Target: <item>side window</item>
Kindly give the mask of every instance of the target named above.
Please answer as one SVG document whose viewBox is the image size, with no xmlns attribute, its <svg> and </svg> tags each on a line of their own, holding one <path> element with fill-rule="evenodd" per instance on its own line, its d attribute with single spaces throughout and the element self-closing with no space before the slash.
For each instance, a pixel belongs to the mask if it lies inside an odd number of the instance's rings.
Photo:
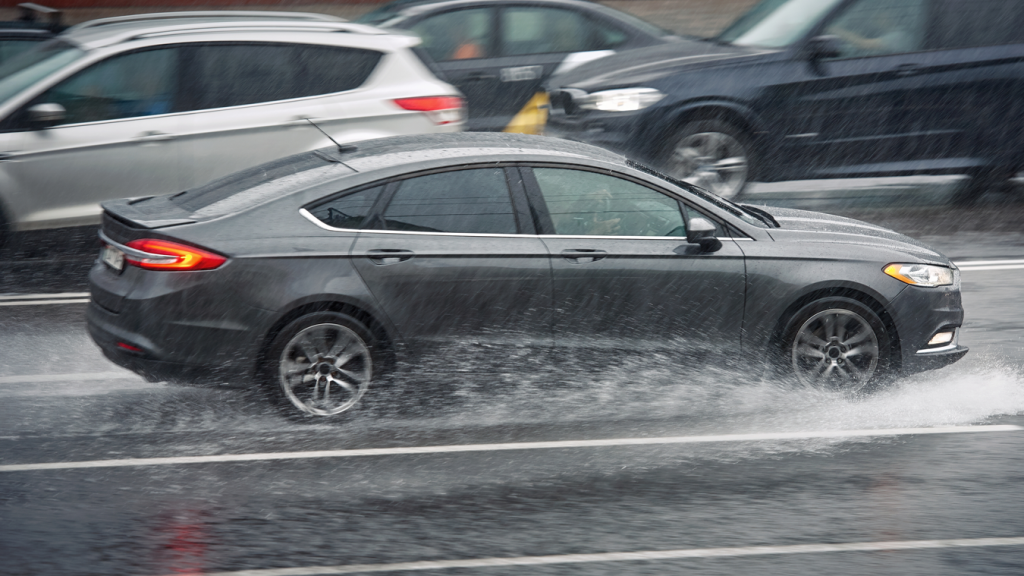
<svg viewBox="0 0 1024 576">
<path fill-rule="evenodd" d="M 307 45 L 296 47 L 298 67 L 301 71 L 298 77 L 301 83 L 293 97 L 310 96 L 340 92 L 354 89 L 364 84 L 380 61 L 383 54 L 374 51 L 349 48 Z"/>
<path fill-rule="evenodd" d="M 427 18 L 411 26 L 411 31 L 423 38 L 422 47 L 433 60 L 440 62 L 491 57 L 493 9 L 487 8 L 474 8 L 446 12 Z"/>
<path fill-rule="evenodd" d="M 296 46 L 287 44 L 214 44 L 198 45 L 191 48 L 189 72 L 199 89 L 192 96 L 191 109 L 207 109 L 281 100 L 296 97 L 297 89 L 296 68 L 293 57 Z"/>
<path fill-rule="evenodd" d="M 841 51 L 839 58 L 878 56 L 918 51 L 924 49 L 924 40 L 928 17 L 928 0 L 861 0 L 849 6 L 824 29 L 823 34 L 838 37 Z"/>
<path fill-rule="evenodd" d="M 529 6 L 506 8 L 503 12 L 501 30 L 502 56 L 517 56 L 535 54 L 587 51 L 595 49 L 589 37 L 592 29 L 588 22 L 581 14 L 568 10 Z"/>
<path fill-rule="evenodd" d="M 644 236 L 685 236 L 686 230 L 680 204 L 677 200 L 662 193 L 624 179 L 591 172 L 566 169 L 534 168 L 533 171 L 552 220 L 557 235 Z"/>
<path fill-rule="evenodd" d="M 335 228 L 352 229 L 357 229 L 369 213 L 382 190 L 383 186 L 373 188 L 345 195 L 312 208 L 309 212 L 322 222 Z"/>
<path fill-rule="evenodd" d="M 83 123 L 162 114 L 174 111 L 178 76 L 178 50 L 173 48 L 142 51 L 114 56 L 91 66 L 48 90 L 33 102 L 60 103 L 67 111 L 64 124 Z"/>
<path fill-rule="evenodd" d="M 935 49 L 955 49 L 1024 43 L 1024 10 L 1018 0 L 972 0 L 968 2 L 961 0 L 944 0 L 938 3 L 937 23 L 931 44 Z"/>
<path fill-rule="evenodd" d="M 464 233 L 516 234 L 517 226 L 503 168 L 489 168 L 447 172 L 412 178 L 402 181 L 383 215 L 387 229 L 394 230 Z"/>
</svg>

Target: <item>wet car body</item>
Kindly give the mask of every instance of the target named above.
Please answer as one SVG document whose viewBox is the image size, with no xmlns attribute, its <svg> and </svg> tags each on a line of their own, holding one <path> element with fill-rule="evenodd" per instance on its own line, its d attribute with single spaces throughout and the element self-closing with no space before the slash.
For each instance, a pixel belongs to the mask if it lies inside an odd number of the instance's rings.
<svg viewBox="0 0 1024 576">
<path fill-rule="evenodd" d="M 642 166 L 594 147 L 534 136 L 465 134 L 391 138 L 360 143 L 357 149 L 323 149 L 242 173 L 193 193 L 106 202 L 102 232 L 105 243 L 131 255 L 133 241 L 155 239 L 208 250 L 226 261 L 214 270 L 156 271 L 129 265 L 120 270 L 98 259 L 90 273 L 92 300 L 87 313 L 90 334 L 110 360 L 152 378 L 188 381 L 227 380 L 254 385 L 271 344 L 288 325 L 306 316 L 331 312 L 354 319 L 376 343 L 375 363 L 405 360 L 415 365 L 466 346 L 494 351 L 521 345 L 546 351 L 593 350 L 602 356 L 613 350 L 649 351 L 670 348 L 698 362 L 708 353 L 759 365 L 778 349 L 778 341 L 800 309 L 824 299 L 849 301 L 884 321 L 891 369 L 913 372 L 954 362 L 967 352 L 955 339 L 963 319 L 957 272 L 951 284 L 932 288 L 910 286 L 881 272 L 894 261 L 956 270 L 947 258 L 913 240 L 876 226 L 816 213 L 767 208 L 747 212 L 686 184 L 663 179 Z M 635 236 L 556 234 L 544 185 L 565 170 L 581 178 L 607 178 L 677 202 L 692 230 L 702 218 L 713 224 L 714 235 L 695 242 L 677 235 Z M 395 225 L 387 211 L 409 181 L 474 171 L 506 182 L 516 229 L 500 233 L 445 233 Z M 331 225 L 329 205 L 364 193 L 381 195 L 348 228 Z M 940 346 L 927 344 L 941 330 L 949 330 L 951 340 Z"/>
<path fill-rule="evenodd" d="M 696 169 L 673 168 L 673 145 L 690 123 L 717 122 L 719 127 L 706 129 L 734 137 L 745 150 L 743 170 L 757 181 L 926 174 L 968 174 L 988 183 L 1012 176 L 1020 167 L 1022 109 L 1018 89 L 1024 74 L 1016 55 L 1024 48 L 1019 22 L 1024 16 L 1018 3 L 994 0 L 973 4 L 935 0 L 895 3 L 907 7 L 918 21 L 914 46 L 866 53 L 847 50 L 834 33 L 855 15 L 875 13 L 866 5 L 881 5 L 880 0 L 823 1 L 820 13 L 793 42 L 776 47 L 716 39 L 687 39 L 668 46 L 619 54 L 582 66 L 548 83 L 553 106 L 546 134 L 571 138 L 616 150 L 709 188 Z M 625 111 L 584 109 L 587 99 L 603 91 L 642 88 L 654 89 L 665 96 L 645 108 Z M 742 192 L 742 181 L 735 187 L 722 187 L 726 197 Z"/>
<path fill-rule="evenodd" d="M 538 94 L 544 95 L 541 85 L 555 74 L 567 71 L 578 65 L 621 51 L 650 47 L 677 40 L 678 37 L 631 16 L 596 3 L 577 0 L 422 0 L 406 3 L 399 0 L 368 14 L 358 21 L 370 24 L 412 31 L 424 37 L 423 47 L 437 64 L 441 77 L 457 86 L 468 98 L 468 129 L 476 131 L 536 131 L 528 122 L 512 123 L 518 114 L 544 109 L 546 101 L 539 103 L 534 100 Z M 457 54 L 458 42 L 454 39 L 460 27 L 472 27 L 471 39 L 481 47 L 475 54 Z"/>
</svg>

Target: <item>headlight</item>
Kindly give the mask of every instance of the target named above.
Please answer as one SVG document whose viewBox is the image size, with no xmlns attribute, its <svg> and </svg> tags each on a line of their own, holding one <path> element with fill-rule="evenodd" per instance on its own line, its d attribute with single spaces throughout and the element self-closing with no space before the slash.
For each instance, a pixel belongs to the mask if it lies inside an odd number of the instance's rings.
<svg viewBox="0 0 1024 576">
<path fill-rule="evenodd" d="M 665 95 L 655 89 L 647 88 L 629 88 L 597 92 L 581 98 L 577 102 L 580 108 L 590 110 L 595 110 L 611 112 L 623 112 L 641 110 L 661 100 Z"/>
<path fill-rule="evenodd" d="M 885 274 L 911 285 L 931 287 L 950 285 L 954 284 L 954 270 L 946 267 L 918 264 L 890 264 L 883 269 Z"/>
</svg>

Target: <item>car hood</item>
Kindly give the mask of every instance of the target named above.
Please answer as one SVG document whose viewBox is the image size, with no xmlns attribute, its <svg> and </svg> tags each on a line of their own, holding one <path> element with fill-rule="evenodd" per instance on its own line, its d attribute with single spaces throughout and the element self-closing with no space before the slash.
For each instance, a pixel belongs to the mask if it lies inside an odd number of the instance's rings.
<svg viewBox="0 0 1024 576">
<path fill-rule="evenodd" d="M 554 77 L 548 84 L 549 89 L 574 88 L 589 92 L 598 89 L 632 86 L 678 73 L 687 70 L 725 65 L 761 57 L 778 52 L 755 48 L 716 43 L 711 41 L 684 38 L 676 42 L 620 52 L 580 66 L 564 74 Z"/>
<path fill-rule="evenodd" d="M 883 227 L 853 219 L 816 212 L 765 206 L 756 207 L 771 214 L 779 224 L 779 228 L 769 229 L 769 234 L 777 241 L 800 241 L 824 243 L 859 244 L 906 253 L 919 259 L 923 262 L 949 266 L 951 262 L 947 257 L 923 243 L 907 236 Z"/>
</svg>

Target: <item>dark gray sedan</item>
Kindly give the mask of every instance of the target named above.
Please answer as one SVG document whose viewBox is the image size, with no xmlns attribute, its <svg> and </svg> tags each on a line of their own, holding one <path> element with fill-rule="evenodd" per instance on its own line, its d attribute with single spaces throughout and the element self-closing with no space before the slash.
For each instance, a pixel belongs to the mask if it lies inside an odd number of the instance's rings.
<svg viewBox="0 0 1024 576">
<path fill-rule="evenodd" d="M 856 392 L 892 375 L 937 367 L 959 359 L 968 350 L 957 343 L 963 317 L 958 270 L 946 257 L 905 236 L 862 222 L 809 212 L 736 205 L 594 147 L 539 137 L 496 134 L 453 134 L 384 139 L 297 155 L 179 194 L 113 201 L 104 205 L 101 255 L 91 271 L 90 334 L 111 360 L 152 379 L 187 381 L 228 379 L 265 387 L 291 409 L 325 417 L 351 409 L 396 362 L 413 366 L 466 344 L 498 354 L 506 346 L 533 347 L 556 356 L 569 349 L 593 350 L 595 357 L 612 351 L 672 349 L 694 362 L 723 358 L 748 362 L 771 377 L 789 378 L 807 385 Z"/>
</svg>

